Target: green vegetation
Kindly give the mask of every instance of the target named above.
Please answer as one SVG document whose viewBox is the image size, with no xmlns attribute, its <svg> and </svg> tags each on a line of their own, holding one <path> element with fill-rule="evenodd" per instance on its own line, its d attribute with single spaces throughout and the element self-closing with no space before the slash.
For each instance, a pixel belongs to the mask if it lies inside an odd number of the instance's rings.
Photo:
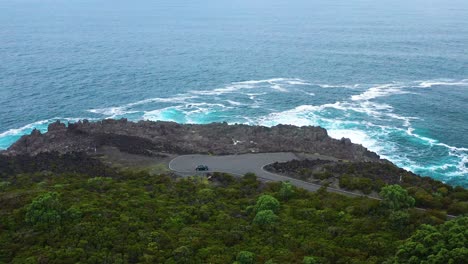
<svg viewBox="0 0 468 264">
<path fill-rule="evenodd" d="M 255 206 L 255 210 L 257 213 L 261 211 L 267 210 L 271 210 L 273 212 L 278 212 L 280 205 L 279 201 L 277 199 L 270 195 L 261 195 L 258 199 Z"/>
<path fill-rule="evenodd" d="M 407 263 L 411 264 L 424 263 L 445 263 L 449 264 L 464 263 L 468 260 L 468 217 L 462 217 L 452 221 L 446 222 L 446 223 L 437 227 L 429 225 L 422 225 L 419 230 L 414 233 L 405 243 L 398 247 L 398 250 L 395 257 L 390 263 Z"/>
<path fill-rule="evenodd" d="M 253 218 L 253 223 L 263 227 L 264 226 L 270 226 L 274 224 L 277 221 L 278 217 L 272 210 L 263 210 L 261 211 L 260 211 L 256 214 L 254 220 Z"/>
<path fill-rule="evenodd" d="M 41 195 L 35 199 L 27 206 L 26 210 L 25 221 L 37 227 L 42 228 L 48 229 L 55 225 L 59 225 L 61 221 L 63 213 L 58 197 L 58 193 L 54 192 L 49 192 Z"/>
<path fill-rule="evenodd" d="M 380 195 L 382 199 L 382 205 L 389 209 L 394 210 L 398 210 L 413 207 L 415 203 L 415 199 L 413 197 L 409 196 L 407 190 L 398 185 L 390 185 L 382 188 Z"/>
<path fill-rule="evenodd" d="M 351 198 L 321 190 L 315 193 L 296 188 L 288 183 L 260 183 L 252 173 L 240 179 L 227 174 L 215 173 L 210 180 L 197 177 L 178 179 L 165 175 L 156 175 L 143 171 L 130 171 L 112 172 L 106 169 L 98 169 L 90 175 L 76 172 L 28 172 L 1 175 L 0 208 L 0 263 L 211 263 L 419 263 L 426 260 L 430 263 L 460 263 L 459 259 L 466 259 L 467 229 L 467 216 L 445 223 L 445 215 L 435 211 L 423 211 L 412 208 L 410 193 L 398 186 L 389 186 L 382 189 L 383 202 L 364 198 Z M 439 190 L 447 196 L 454 192 Z M 96 175 L 99 171 L 106 172 L 103 176 Z"/>
<path fill-rule="evenodd" d="M 291 199 L 294 195 L 295 193 L 293 185 L 289 182 L 282 182 L 281 187 L 281 188 L 279 191 L 279 196 L 282 200 L 286 200 Z"/>
<path fill-rule="evenodd" d="M 346 174 L 343 174 L 339 179 L 339 184 L 340 188 L 348 189 L 349 190 L 359 190 L 363 192 L 365 194 L 370 194 L 374 188 L 372 180 L 367 178 L 361 177 L 356 177 L 350 176 Z"/>
<path fill-rule="evenodd" d="M 302 263 L 305 264 L 316 264 L 320 263 L 313 257 L 308 256 L 304 257 L 304 258 Z"/>
<path fill-rule="evenodd" d="M 235 264 L 251 264 L 255 263 L 255 254 L 251 252 L 247 251 L 242 251 L 238 253 Z"/>
<path fill-rule="evenodd" d="M 406 190 L 410 196 L 415 199 L 414 205 L 417 207 L 443 211 L 452 215 L 461 215 L 468 214 L 468 190 L 460 186 L 454 187 L 444 183 L 428 177 L 422 177 L 389 163 L 371 162 L 337 162 L 322 160 L 294 160 L 283 163 L 276 163 L 266 166 L 268 170 L 306 181 L 320 180 L 322 185 L 330 183 L 338 184 L 339 187 L 349 191 L 360 191 L 365 194 L 380 193 L 385 186 L 398 184 Z"/>
</svg>

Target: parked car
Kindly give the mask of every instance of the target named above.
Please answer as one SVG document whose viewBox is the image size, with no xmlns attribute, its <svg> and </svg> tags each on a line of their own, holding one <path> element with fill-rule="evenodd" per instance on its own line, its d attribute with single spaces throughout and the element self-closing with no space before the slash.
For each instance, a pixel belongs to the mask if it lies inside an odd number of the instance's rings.
<svg viewBox="0 0 468 264">
<path fill-rule="evenodd" d="M 207 171 L 209 170 L 208 166 L 204 165 L 198 165 L 195 170 L 198 171 Z"/>
</svg>

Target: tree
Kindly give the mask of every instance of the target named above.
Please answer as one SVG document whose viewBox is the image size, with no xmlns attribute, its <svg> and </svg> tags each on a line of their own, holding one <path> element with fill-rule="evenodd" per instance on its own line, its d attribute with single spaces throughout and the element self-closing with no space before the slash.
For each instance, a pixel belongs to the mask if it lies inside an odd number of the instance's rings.
<svg viewBox="0 0 468 264">
<path fill-rule="evenodd" d="M 173 254 L 173 257 L 176 263 L 190 263 L 190 260 L 192 255 L 192 251 L 186 246 L 181 246 L 174 250 L 172 254 Z"/>
<path fill-rule="evenodd" d="M 385 207 L 392 210 L 398 210 L 406 208 L 413 207 L 415 203 L 415 199 L 409 195 L 407 191 L 399 185 L 389 185 L 382 188 L 380 195 L 382 198 L 381 204 Z"/>
<path fill-rule="evenodd" d="M 259 212 L 265 210 L 270 210 L 274 212 L 275 213 L 279 211 L 280 205 L 279 201 L 277 199 L 270 195 L 261 195 L 257 200 L 255 207 L 255 212 Z"/>
<path fill-rule="evenodd" d="M 208 188 L 206 188 L 199 190 L 197 193 L 198 199 L 199 199 L 201 203 L 205 203 L 213 201 L 215 199 L 216 195 L 214 191 Z"/>
<path fill-rule="evenodd" d="M 271 210 L 263 210 L 259 212 L 258 212 L 253 220 L 253 223 L 262 226 L 270 226 L 276 222 L 278 218 L 278 216 Z"/>
<path fill-rule="evenodd" d="M 41 195 L 36 198 L 27 206 L 26 211 L 25 221 L 37 227 L 42 228 L 47 228 L 53 225 L 59 224 L 62 218 L 62 206 L 59 200 L 59 194 L 55 192 L 48 192 L 42 195 Z"/>
<path fill-rule="evenodd" d="M 408 225 L 410 218 L 410 216 L 408 212 L 404 211 L 394 211 L 390 213 L 389 218 L 389 224 L 391 228 L 398 230 L 400 230 L 404 228 Z"/>
<path fill-rule="evenodd" d="M 303 262 L 301 263 L 306 264 L 318 264 L 319 262 L 313 257 L 309 256 L 305 256 L 303 259 Z"/>
<path fill-rule="evenodd" d="M 253 264 L 255 260 L 255 254 L 251 252 L 247 251 L 241 251 L 237 254 L 236 261 L 239 264 Z"/>
<path fill-rule="evenodd" d="M 422 225 L 418 231 L 414 234 L 403 244 L 399 247 L 395 257 L 390 263 L 438 263 L 442 264 L 447 263 L 465 263 L 468 258 L 468 250 L 466 246 L 468 239 L 468 232 L 466 227 L 468 226 L 468 217 L 461 217 L 445 223 L 437 227 L 426 225 Z"/>
<path fill-rule="evenodd" d="M 295 192 L 293 187 L 291 183 L 289 182 L 282 182 L 281 184 L 281 188 L 279 191 L 279 195 L 281 199 L 286 200 L 290 199 L 294 194 Z"/>
</svg>

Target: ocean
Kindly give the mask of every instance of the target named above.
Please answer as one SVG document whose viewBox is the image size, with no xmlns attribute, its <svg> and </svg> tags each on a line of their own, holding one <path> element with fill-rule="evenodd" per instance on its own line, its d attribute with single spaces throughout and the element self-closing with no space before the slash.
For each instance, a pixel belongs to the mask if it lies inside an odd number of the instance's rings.
<svg viewBox="0 0 468 264">
<path fill-rule="evenodd" d="M 0 149 L 7 148 L 20 137 L 36 128 L 46 132 L 48 124 L 58 119 L 73 122 L 80 119 L 127 118 L 131 120 L 164 120 L 185 123 L 227 122 L 269 126 L 283 124 L 323 126 L 335 138 L 347 137 L 408 170 L 452 184 L 468 187 L 468 2 L 464 0 L 394 0 L 390 1 L 352 0 L 192 0 L 123 1 L 96 0 L 1 0 L 0 5 Z"/>
</svg>

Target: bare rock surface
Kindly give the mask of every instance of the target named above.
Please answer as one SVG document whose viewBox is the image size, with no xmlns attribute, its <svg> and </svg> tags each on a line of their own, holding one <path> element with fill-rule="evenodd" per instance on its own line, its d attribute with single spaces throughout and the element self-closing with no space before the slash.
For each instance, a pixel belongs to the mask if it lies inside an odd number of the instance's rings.
<svg viewBox="0 0 468 264">
<path fill-rule="evenodd" d="M 241 125 L 229 125 L 225 123 L 215 123 L 202 125 L 196 124 L 180 124 L 172 122 L 154 121 L 131 122 L 124 119 L 119 120 L 107 119 L 97 122 L 81 121 L 67 125 L 58 121 L 49 125 L 47 133 L 41 133 L 37 130 L 21 138 L 2 154 L 7 155 L 35 155 L 46 152 L 56 152 L 60 153 L 81 152 L 94 153 L 105 147 L 114 147 L 123 152 L 142 155 L 155 156 L 166 153 L 171 154 L 206 154 L 221 155 L 266 152 L 299 152 L 326 155 L 342 159 L 357 161 L 379 161 L 379 156 L 360 145 L 354 144 L 348 139 L 337 140 L 329 137 L 326 130 L 320 127 L 307 126 L 299 127 L 287 125 L 279 125 L 272 127 Z"/>
</svg>

